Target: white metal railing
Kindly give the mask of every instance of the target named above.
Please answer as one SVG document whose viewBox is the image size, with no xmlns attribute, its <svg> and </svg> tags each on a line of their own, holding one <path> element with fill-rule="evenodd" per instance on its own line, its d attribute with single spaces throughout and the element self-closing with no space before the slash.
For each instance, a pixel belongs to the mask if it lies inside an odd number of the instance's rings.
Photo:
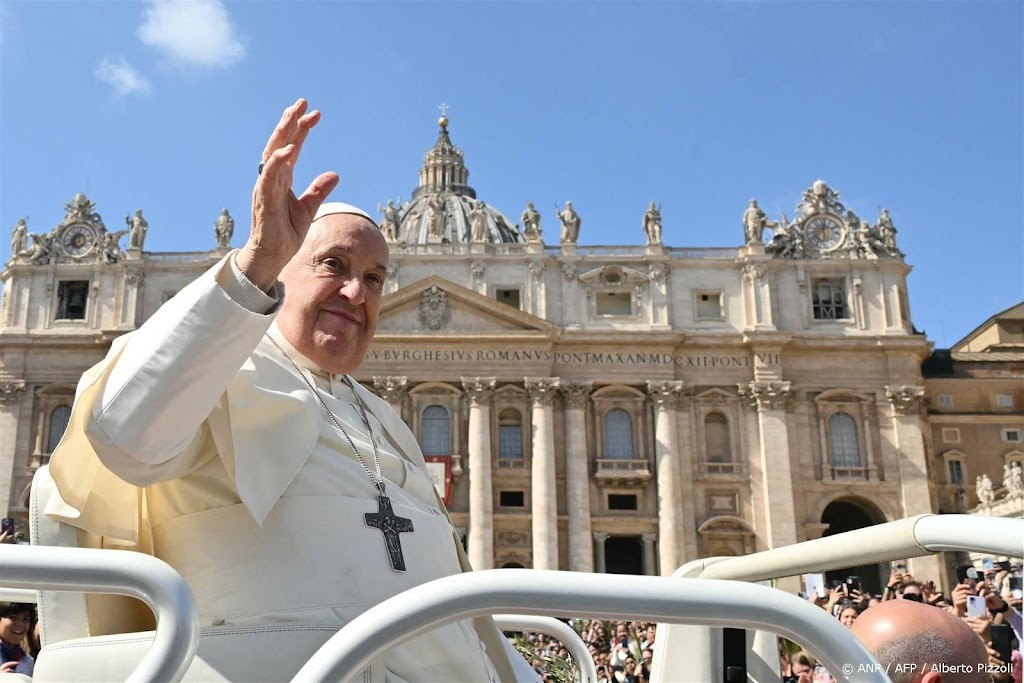
<svg viewBox="0 0 1024 683">
<path fill-rule="evenodd" d="M 595 663 L 587 645 L 575 630 L 563 622 L 551 617 L 528 615 L 494 615 L 495 622 L 499 629 L 505 631 L 514 631 L 537 632 L 553 636 L 559 640 L 565 646 L 573 660 L 578 666 L 581 683 L 599 683 Z"/>
<path fill-rule="evenodd" d="M 172 568 L 163 561 L 142 553 L 127 551 L 2 544 L 0 548 L 0 571 L 5 588 L 121 594 L 143 600 L 157 615 L 157 627 L 153 643 L 129 678 L 132 682 L 180 681 L 197 651 L 200 630 L 198 613 L 192 593 L 184 579 Z"/>
<path fill-rule="evenodd" d="M 869 651 L 839 621 L 801 598 L 767 587 L 744 583 L 706 580 L 692 581 L 661 577 L 591 574 L 538 570 L 497 569 L 474 572 L 442 578 L 414 587 L 367 610 L 334 635 L 300 670 L 292 681 L 349 680 L 385 651 L 431 629 L 463 619 L 509 611 L 531 615 L 569 615 L 582 618 L 658 620 L 662 622 L 762 629 L 802 643 L 842 681 L 851 681 L 842 664 L 859 665 L 856 681 L 884 683 L 890 681 Z"/>
</svg>

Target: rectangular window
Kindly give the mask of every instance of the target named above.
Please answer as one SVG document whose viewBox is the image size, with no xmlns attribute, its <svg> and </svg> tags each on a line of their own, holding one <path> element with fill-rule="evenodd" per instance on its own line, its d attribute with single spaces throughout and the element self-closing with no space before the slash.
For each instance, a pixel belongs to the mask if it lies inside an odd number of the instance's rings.
<svg viewBox="0 0 1024 683">
<path fill-rule="evenodd" d="M 608 510 L 630 510 L 634 511 L 638 509 L 638 501 L 636 494 L 608 494 Z"/>
<path fill-rule="evenodd" d="M 499 491 L 499 503 L 500 507 L 516 507 L 521 508 L 525 506 L 525 497 L 523 491 Z"/>
<path fill-rule="evenodd" d="M 948 394 L 938 394 L 937 399 L 937 403 L 939 407 L 946 408 L 954 408 L 954 400 L 952 395 Z"/>
<path fill-rule="evenodd" d="M 1021 442 L 1024 438 L 1021 437 L 1024 430 L 1018 429 L 1003 429 L 1001 433 L 1001 438 L 1003 442 L 1016 443 Z"/>
<path fill-rule="evenodd" d="M 960 430 L 957 428 L 942 428 L 942 439 L 944 443 L 960 443 Z"/>
<path fill-rule="evenodd" d="M 949 472 L 949 482 L 952 484 L 962 485 L 964 481 L 963 463 L 959 460 L 951 460 L 948 462 Z"/>
<path fill-rule="evenodd" d="M 843 281 L 839 280 L 816 280 L 813 287 L 812 298 L 813 318 L 819 320 L 837 320 L 848 318 Z"/>
<path fill-rule="evenodd" d="M 498 301 L 517 309 L 521 309 L 520 293 L 520 289 L 504 288 L 495 289 L 494 298 Z"/>
<path fill-rule="evenodd" d="M 997 394 L 997 407 L 1002 408 L 1014 408 L 1013 396 L 1010 394 Z"/>
<path fill-rule="evenodd" d="M 89 281 L 61 281 L 58 285 L 58 304 L 57 319 L 64 320 L 80 320 L 85 319 L 89 285 Z"/>
<path fill-rule="evenodd" d="M 599 315 L 618 316 L 628 316 L 632 315 L 632 296 L 630 292 L 620 292 L 600 292 L 596 293 L 596 312 Z"/>
<path fill-rule="evenodd" d="M 696 293 L 696 318 L 699 320 L 723 320 L 722 292 L 719 292 Z"/>
<path fill-rule="evenodd" d="M 520 459 L 523 457 L 522 446 L 522 428 L 520 424 L 501 424 L 499 427 L 499 458 L 505 458 Z"/>
</svg>

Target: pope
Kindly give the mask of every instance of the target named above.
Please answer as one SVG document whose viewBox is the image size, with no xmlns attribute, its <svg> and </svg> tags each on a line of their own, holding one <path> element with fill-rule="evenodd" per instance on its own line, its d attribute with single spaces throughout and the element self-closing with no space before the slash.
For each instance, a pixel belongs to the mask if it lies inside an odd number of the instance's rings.
<svg viewBox="0 0 1024 683">
<path fill-rule="evenodd" d="M 413 434 L 389 405 L 350 377 L 364 358 L 378 322 L 389 256 L 387 243 L 370 215 L 353 205 L 325 201 L 340 181 L 336 172 L 321 173 L 299 196 L 292 190 L 294 169 L 307 136 L 321 118 L 302 98 L 284 111 L 264 150 L 252 198 L 252 225 L 247 241 L 165 304 L 138 330 L 115 340 L 106 358 L 82 376 L 68 429 L 49 466 L 59 494 L 47 502 L 46 514 L 100 537 L 100 546 L 151 552 L 173 566 L 191 584 L 204 627 L 283 623 L 343 625 L 376 603 L 423 582 L 470 569 L 460 541 L 430 480 Z M 488 618 L 445 625 L 394 649 L 364 672 L 364 681 L 510 681 L 533 673 Z"/>
</svg>

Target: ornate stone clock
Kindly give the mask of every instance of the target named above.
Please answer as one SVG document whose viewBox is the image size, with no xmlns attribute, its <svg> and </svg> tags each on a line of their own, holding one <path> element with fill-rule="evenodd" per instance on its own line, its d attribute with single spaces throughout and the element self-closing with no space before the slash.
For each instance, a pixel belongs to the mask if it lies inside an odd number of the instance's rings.
<svg viewBox="0 0 1024 683">
<path fill-rule="evenodd" d="M 89 254 L 95 249 L 98 239 L 97 231 L 92 224 L 81 222 L 76 222 L 65 227 L 60 234 L 59 241 L 62 250 L 68 255 L 74 258 L 81 258 Z"/>
<path fill-rule="evenodd" d="M 804 235 L 806 243 L 810 246 L 822 252 L 832 251 L 841 245 L 845 239 L 846 228 L 840 219 L 830 214 L 817 214 L 807 219 L 804 228 Z"/>
</svg>

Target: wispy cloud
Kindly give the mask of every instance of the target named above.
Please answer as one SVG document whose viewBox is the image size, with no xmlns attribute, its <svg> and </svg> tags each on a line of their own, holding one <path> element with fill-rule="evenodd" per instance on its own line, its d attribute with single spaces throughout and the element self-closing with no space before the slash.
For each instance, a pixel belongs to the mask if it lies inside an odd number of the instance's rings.
<svg viewBox="0 0 1024 683">
<path fill-rule="evenodd" d="M 151 88 L 149 81 L 133 67 L 122 57 L 114 59 L 105 57 L 96 68 L 95 75 L 99 80 L 112 86 L 117 94 L 121 96 L 127 96 L 135 93 L 142 94 L 148 93 Z"/>
<path fill-rule="evenodd" d="M 149 0 L 144 13 L 144 20 L 138 31 L 138 36 L 143 44 L 161 50 L 177 62 L 193 66 L 208 67 L 229 67 L 244 58 L 247 50 L 237 37 L 225 7 L 221 0 Z"/>
</svg>

